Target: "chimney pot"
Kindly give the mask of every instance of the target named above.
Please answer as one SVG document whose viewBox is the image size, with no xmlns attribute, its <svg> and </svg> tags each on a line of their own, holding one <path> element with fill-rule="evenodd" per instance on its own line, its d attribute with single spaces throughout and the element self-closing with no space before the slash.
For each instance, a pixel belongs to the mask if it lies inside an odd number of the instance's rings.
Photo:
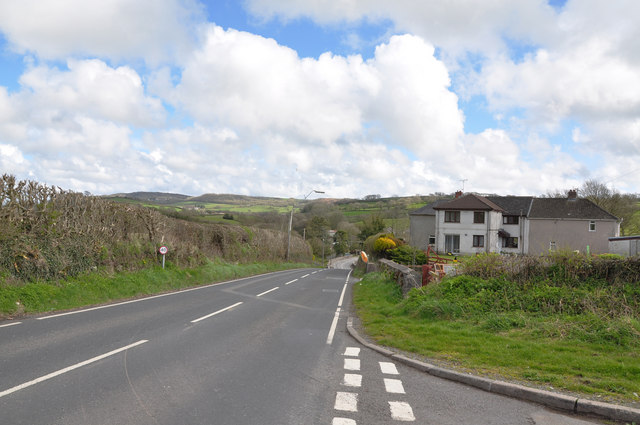
<svg viewBox="0 0 640 425">
<path fill-rule="evenodd" d="M 456 199 L 462 196 L 463 192 L 462 191 L 458 191 L 456 192 L 455 193 L 455 197 Z"/>
<path fill-rule="evenodd" d="M 568 193 L 568 198 L 569 200 L 573 200 L 577 199 L 577 190 L 569 190 Z"/>
</svg>

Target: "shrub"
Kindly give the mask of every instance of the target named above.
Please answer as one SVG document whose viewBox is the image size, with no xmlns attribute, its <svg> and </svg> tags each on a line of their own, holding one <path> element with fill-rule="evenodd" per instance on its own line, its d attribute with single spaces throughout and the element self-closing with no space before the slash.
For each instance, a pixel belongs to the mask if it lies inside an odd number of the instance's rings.
<svg viewBox="0 0 640 425">
<path fill-rule="evenodd" d="M 374 243 L 374 252 L 379 255 L 385 256 L 387 252 L 395 248 L 396 244 L 391 238 L 385 237 L 379 237 Z"/>
<path fill-rule="evenodd" d="M 402 245 L 390 250 L 389 253 L 389 258 L 396 263 L 410 265 L 416 264 L 418 265 L 425 264 L 427 260 L 426 254 L 422 250 L 412 247 L 408 245 Z"/>
</svg>

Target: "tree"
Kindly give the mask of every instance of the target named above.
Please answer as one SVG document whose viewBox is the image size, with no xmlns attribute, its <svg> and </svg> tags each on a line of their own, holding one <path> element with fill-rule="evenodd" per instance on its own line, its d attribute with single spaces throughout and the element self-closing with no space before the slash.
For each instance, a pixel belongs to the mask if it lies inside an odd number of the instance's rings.
<svg viewBox="0 0 640 425">
<path fill-rule="evenodd" d="M 375 214 L 370 216 L 364 220 L 361 226 L 361 231 L 359 235 L 359 238 L 364 241 L 370 236 L 381 232 L 385 227 L 384 221 L 380 215 Z"/>
<path fill-rule="evenodd" d="M 337 255 L 341 255 L 349 252 L 350 250 L 349 236 L 346 231 L 340 230 L 335 233 L 334 239 L 334 250 Z"/>
</svg>

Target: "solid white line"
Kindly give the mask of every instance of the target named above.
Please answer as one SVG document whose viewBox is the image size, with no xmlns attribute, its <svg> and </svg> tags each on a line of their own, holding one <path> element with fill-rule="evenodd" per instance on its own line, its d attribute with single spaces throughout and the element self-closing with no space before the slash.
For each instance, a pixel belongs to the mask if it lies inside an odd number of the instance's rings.
<svg viewBox="0 0 640 425">
<path fill-rule="evenodd" d="M 0 398 L 7 395 L 20 390 L 63 374 L 70 371 L 116 354 L 141 344 L 148 342 L 148 340 L 140 340 L 140 341 L 95 357 L 90 359 L 65 368 L 41 377 L 6 390 L 0 393 Z"/>
<path fill-rule="evenodd" d="M 356 374 L 345 374 L 342 383 L 342 385 L 353 387 L 361 387 L 362 379 L 362 375 Z"/>
<path fill-rule="evenodd" d="M 401 394 L 405 394 L 405 392 L 402 381 L 397 379 L 391 379 L 385 378 L 384 381 L 386 392 L 391 393 Z"/>
<path fill-rule="evenodd" d="M 342 291 L 338 304 L 339 307 L 341 307 L 343 302 L 344 296 L 347 288 L 347 284 L 345 282 L 345 284 Z"/>
<path fill-rule="evenodd" d="M 334 409 L 344 411 L 357 412 L 357 401 L 358 395 L 357 393 L 341 392 L 337 392 L 334 407 Z"/>
<path fill-rule="evenodd" d="M 386 362 L 379 362 L 380 368 L 382 373 L 384 374 L 388 374 L 397 375 L 399 374 L 396 367 L 394 363 Z"/>
<path fill-rule="evenodd" d="M 191 323 L 196 323 L 200 321 L 211 317 L 231 309 L 239 305 L 243 304 L 243 302 L 239 302 L 237 303 L 222 309 L 215 312 L 199 318 L 191 321 Z"/>
<path fill-rule="evenodd" d="M 345 359 L 344 360 L 344 369 L 346 370 L 359 371 L 361 366 L 361 364 L 360 359 L 355 359 L 347 358 Z"/>
<path fill-rule="evenodd" d="M 257 295 L 257 297 L 260 297 L 276 290 L 280 288 L 278 287 L 274 287 L 276 288 L 273 288 Z"/>
<path fill-rule="evenodd" d="M 305 278 L 309 276 L 309 274 L 304 274 L 306 275 L 301 276 L 301 278 Z"/>
<path fill-rule="evenodd" d="M 356 347 L 346 347 L 346 349 L 344 355 L 345 356 L 347 356 L 358 357 L 360 352 L 360 348 Z"/>
<path fill-rule="evenodd" d="M 338 307 L 333 320 L 327 339 L 326 343 L 329 345 L 332 344 L 338 321 L 340 312 L 340 307 Z"/>
<path fill-rule="evenodd" d="M 393 402 L 389 402 L 391 413 L 391 415 L 394 420 L 403 421 L 415 421 L 415 417 L 413 414 L 411 406 L 405 402 Z"/>
<path fill-rule="evenodd" d="M 0 325 L 0 328 L 5 327 L 7 327 L 17 325 L 23 323 L 21 322 L 14 322 L 12 323 L 11 323 Z"/>
<path fill-rule="evenodd" d="M 297 281 L 299 279 L 294 279 L 290 281 L 285 283 L 284 285 L 288 285 Z"/>
</svg>

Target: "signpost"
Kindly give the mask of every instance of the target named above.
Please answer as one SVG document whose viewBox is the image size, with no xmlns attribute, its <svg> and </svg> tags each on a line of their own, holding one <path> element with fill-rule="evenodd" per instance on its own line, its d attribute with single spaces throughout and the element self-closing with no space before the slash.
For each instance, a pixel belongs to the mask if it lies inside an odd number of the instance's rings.
<svg viewBox="0 0 640 425">
<path fill-rule="evenodd" d="M 165 246 L 161 246 L 158 251 L 162 256 L 162 267 L 164 270 L 165 266 L 165 255 L 168 251 L 167 247 Z"/>
</svg>

